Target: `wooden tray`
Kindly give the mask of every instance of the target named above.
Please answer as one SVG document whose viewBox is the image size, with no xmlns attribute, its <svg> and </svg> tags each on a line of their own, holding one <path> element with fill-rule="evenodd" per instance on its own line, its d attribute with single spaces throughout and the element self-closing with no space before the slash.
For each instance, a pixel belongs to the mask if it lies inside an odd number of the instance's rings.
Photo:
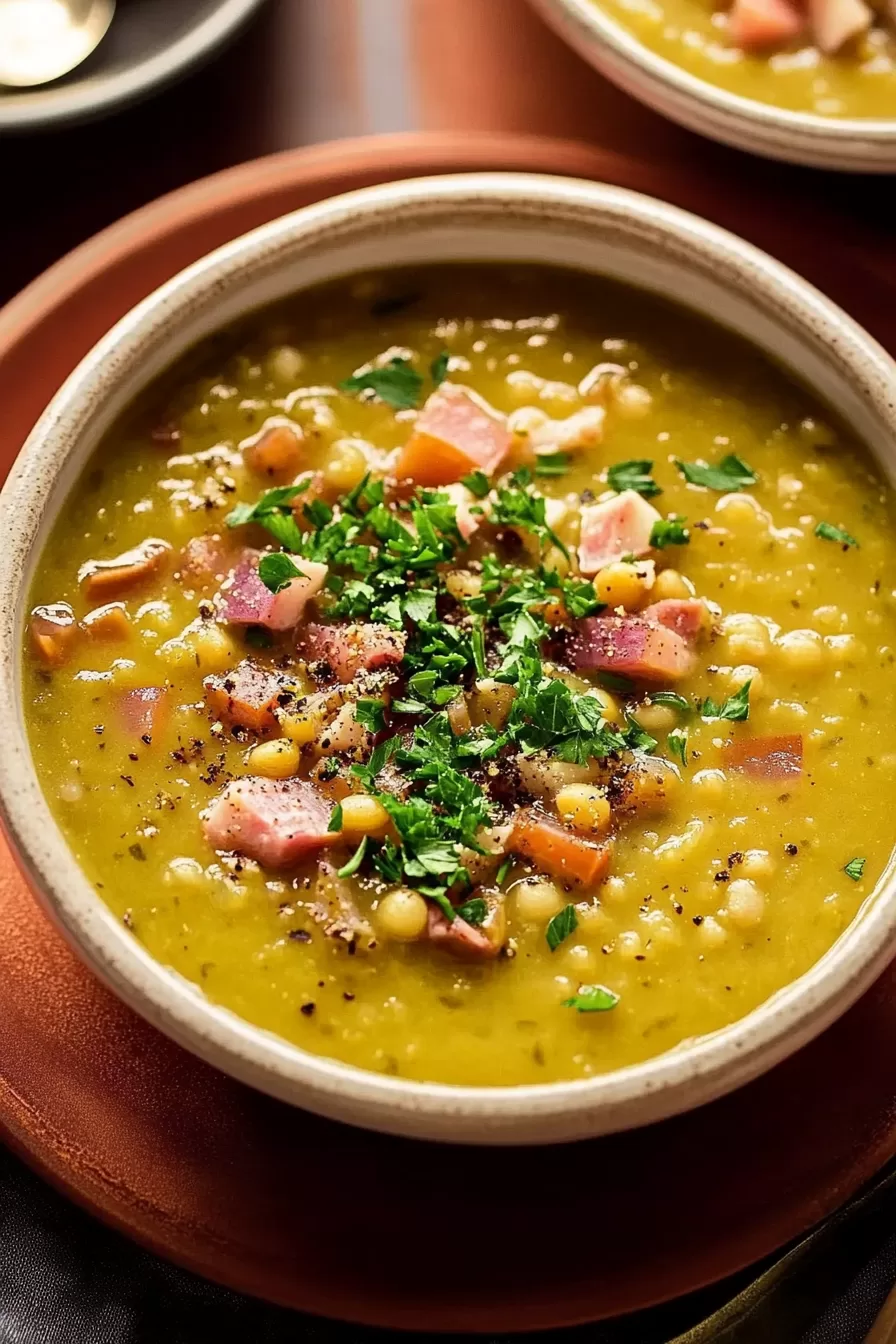
<svg viewBox="0 0 896 1344">
<path fill-rule="evenodd" d="M 888 1062 L 896 1032 L 896 972 L 890 972 L 830 1031 L 793 1059 L 732 1097 L 650 1129 L 559 1149 L 494 1151 L 439 1147 L 385 1138 L 327 1123 L 258 1095 L 193 1059 L 120 1004 L 82 967 L 34 901 L 7 848 L 0 846 L 0 1127 L 14 1148 L 72 1198 L 150 1248 L 214 1280 L 285 1305 L 358 1322 L 426 1330 L 494 1331 L 551 1327 L 616 1315 L 688 1292 L 753 1262 L 798 1235 L 844 1201 L 896 1151 L 896 1075 Z M 0 314 L 0 459 L 6 471 L 29 427 L 61 380 L 111 322 L 173 272 L 216 245 L 282 212 L 354 186 L 428 172 L 514 168 L 598 178 L 660 195 L 733 224 L 827 287 L 882 338 L 896 343 L 896 285 L 884 238 L 855 224 L 831 236 L 815 209 L 797 214 L 711 173 L 663 170 L 574 144 L 497 135 L 442 134 L 382 138 L 296 151 L 247 164 L 162 199 L 105 232 L 59 263 Z"/>
</svg>

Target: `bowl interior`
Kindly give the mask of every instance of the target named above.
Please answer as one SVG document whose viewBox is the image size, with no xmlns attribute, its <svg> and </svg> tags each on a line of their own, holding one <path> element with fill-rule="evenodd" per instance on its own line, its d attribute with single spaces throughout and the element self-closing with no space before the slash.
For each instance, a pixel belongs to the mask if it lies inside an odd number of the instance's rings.
<svg viewBox="0 0 896 1344">
<path fill-rule="evenodd" d="M 22 628 L 31 577 L 42 547 L 75 480 L 104 433 L 138 392 L 203 335 L 276 298 L 340 274 L 426 261 L 512 259 L 583 268 L 651 290 L 720 321 L 762 348 L 828 401 L 872 450 L 891 480 L 896 479 L 893 397 L 896 367 L 870 337 L 797 277 L 748 245 L 684 212 L 620 189 L 518 174 L 416 180 L 355 193 L 275 221 L 198 262 L 142 303 L 106 336 L 71 376 L 37 425 L 2 494 L 12 539 L 0 554 L 0 691 L 0 729 L 8 740 L 0 765 L 0 795 L 5 821 L 45 902 L 92 966 L 135 1008 L 183 1044 L 243 1080 L 322 1113 L 403 1134 L 490 1142 L 525 1142 L 575 1138 L 639 1124 L 699 1104 L 753 1077 L 819 1032 L 851 1003 L 890 959 L 896 925 L 891 867 L 855 922 L 816 966 L 742 1021 L 653 1060 L 590 1080 L 512 1088 L 460 1088 L 381 1077 L 306 1053 L 206 1001 L 197 990 L 152 960 L 92 891 L 56 827 L 33 772 L 24 728 L 21 689 Z"/>
</svg>

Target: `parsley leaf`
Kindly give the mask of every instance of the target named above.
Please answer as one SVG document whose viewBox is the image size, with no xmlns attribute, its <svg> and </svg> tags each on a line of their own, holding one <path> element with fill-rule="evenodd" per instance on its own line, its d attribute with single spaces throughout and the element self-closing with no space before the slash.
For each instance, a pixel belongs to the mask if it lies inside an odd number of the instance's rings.
<svg viewBox="0 0 896 1344">
<path fill-rule="evenodd" d="M 535 477 L 552 477 L 564 475 L 569 469 L 572 460 L 571 453 L 558 451 L 550 454 L 543 454 L 537 457 L 534 468 Z"/>
<path fill-rule="evenodd" d="M 859 543 L 853 536 L 841 528 L 820 520 L 815 529 L 815 535 L 821 538 L 839 543 L 845 548 L 858 547 Z"/>
<path fill-rule="evenodd" d="M 719 705 L 707 697 L 699 707 L 699 712 L 703 718 L 709 720 L 746 721 L 749 717 L 749 692 L 752 680 L 748 680 L 731 696 Z"/>
<path fill-rule="evenodd" d="M 294 579 L 298 577 L 305 577 L 302 572 L 285 551 L 264 554 L 258 564 L 258 574 L 260 579 L 269 590 L 275 594 L 287 586 Z"/>
<path fill-rule="evenodd" d="M 687 731 L 679 728 L 675 728 L 667 735 L 667 745 L 672 753 L 679 759 L 683 768 L 687 766 L 688 752 L 688 735 Z"/>
<path fill-rule="evenodd" d="M 477 498 L 481 499 L 486 497 L 492 488 L 489 479 L 485 473 L 480 470 L 476 470 L 465 476 L 461 477 L 461 483 L 467 487 Z"/>
<path fill-rule="evenodd" d="M 843 870 L 853 881 L 857 881 L 861 880 L 866 862 L 866 859 L 862 857 L 856 857 L 846 864 Z"/>
<path fill-rule="evenodd" d="M 496 874 L 495 881 L 495 885 L 499 888 L 501 888 L 512 866 L 512 860 L 508 856 L 502 863 Z"/>
<path fill-rule="evenodd" d="M 343 811 L 341 803 L 337 803 L 334 808 L 327 828 L 328 832 L 338 832 L 342 830 L 343 826 Z"/>
<path fill-rule="evenodd" d="M 562 1001 L 562 1006 L 572 1007 L 581 1012 L 598 1012 L 607 1011 L 615 1007 L 619 1001 L 619 997 L 616 993 L 604 986 L 598 985 L 580 985 L 578 992 L 570 998 Z"/>
<path fill-rule="evenodd" d="M 649 544 L 652 548 L 661 549 L 671 546 L 688 544 L 690 540 L 690 533 L 683 518 L 672 517 L 665 519 L 661 519 L 653 524 L 649 540 Z"/>
<path fill-rule="evenodd" d="M 481 898 L 473 898 L 456 908 L 456 915 L 471 925 L 478 926 L 483 923 L 488 913 L 487 902 Z"/>
<path fill-rule="evenodd" d="M 562 942 L 575 931 L 578 926 L 575 904 L 569 903 L 550 920 L 546 929 L 546 940 L 551 951 L 555 951 Z"/>
<path fill-rule="evenodd" d="M 657 744 L 657 739 L 653 738 L 632 716 L 626 709 L 625 716 L 627 727 L 625 734 L 626 744 L 634 750 L 639 750 L 650 753 Z"/>
<path fill-rule="evenodd" d="M 397 410 L 416 408 L 419 403 L 424 380 L 407 358 L 395 357 L 382 367 L 371 369 L 364 373 L 353 375 L 339 383 L 340 390 L 349 393 L 372 391 L 384 402 Z"/>
<path fill-rule="evenodd" d="M 224 522 L 228 527 L 233 528 L 253 523 L 260 525 L 273 534 L 281 545 L 294 552 L 302 551 L 302 534 L 292 515 L 292 501 L 307 490 L 311 481 L 311 476 L 294 485 L 274 488 L 263 493 L 254 504 L 240 503 L 225 517 Z"/>
<path fill-rule="evenodd" d="M 678 709 L 681 713 L 688 714 L 692 712 L 692 706 L 686 698 L 677 693 L 670 691 L 658 691 L 650 694 L 649 699 L 651 704 L 663 705 Z"/>
<path fill-rule="evenodd" d="M 433 382 L 436 387 L 440 386 L 447 376 L 450 357 L 448 350 L 442 350 L 440 354 L 433 359 L 430 365 L 430 374 Z"/>
<path fill-rule="evenodd" d="M 697 463 L 687 463 L 675 458 L 675 464 L 688 483 L 723 492 L 735 491 L 756 484 L 758 476 L 748 464 L 733 454 L 728 454 L 716 465 L 704 465 Z"/>
<path fill-rule="evenodd" d="M 386 702 L 380 698 L 359 698 L 355 705 L 355 720 L 373 734 L 377 734 L 385 730 L 385 718 Z"/>
<path fill-rule="evenodd" d="M 341 878 L 349 877 L 355 874 L 360 868 L 366 854 L 369 842 L 369 837 L 365 835 L 362 839 L 351 859 L 341 868 L 337 872 L 337 876 Z"/>
<path fill-rule="evenodd" d="M 494 524 L 530 532 L 544 544 L 547 539 L 554 544 L 568 560 L 569 554 L 567 548 L 546 521 L 546 499 L 530 489 L 531 473 L 527 468 L 522 468 L 511 476 L 509 486 L 499 487 L 496 492 L 496 500 L 492 511 L 491 520 Z"/>
<path fill-rule="evenodd" d="M 647 499 L 662 493 L 661 487 L 655 482 L 650 474 L 653 467 L 653 460 L 629 460 L 611 465 L 607 473 L 607 480 L 609 487 L 620 493 L 632 489 Z"/>
</svg>

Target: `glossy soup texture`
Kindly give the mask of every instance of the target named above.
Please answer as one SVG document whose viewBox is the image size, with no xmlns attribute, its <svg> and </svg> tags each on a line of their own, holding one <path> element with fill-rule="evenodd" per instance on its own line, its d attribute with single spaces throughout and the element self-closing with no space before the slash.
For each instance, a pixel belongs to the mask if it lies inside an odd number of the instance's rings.
<svg viewBox="0 0 896 1344">
<path fill-rule="evenodd" d="M 695 76 L 739 96 L 784 109 L 834 118 L 896 118 L 896 31 L 889 19 L 878 15 L 867 32 L 851 40 L 834 54 L 825 54 L 807 34 L 762 45 L 746 51 L 729 32 L 729 5 L 717 6 L 710 0 L 593 0 L 651 50 Z"/>
<path fill-rule="evenodd" d="M 79 621 L 105 599 L 85 596 L 78 569 L 160 537 L 174 557 L 120 597 L 126 616 L 80 632 L 56 667 L 27 653 L 25 702 L 36 767 L 56 820 L 97 892 L 155 958 L 197 984 L 211 1000 L 311 1051 L 403 1078 L 492 1085 L 584 1078 L 643 1060 L 738 1019 L 808 969 L 832 944 L 872 891 L 890 856 L 896 795 L 896 698 L 892 496 L 865 454 L 808 394 L 733 336 L 651 297 L 572 272 L 493 264 L 355 277 L 294 297 L 210 342 L 165 376 L 107 437 L 60 515 L 35 576 L 32 604 L 69 603 Z M 642 685 L 601 698 L 607 718 L 625 726 L 624 706 L 654 739 L 668 787 L 619 818 L 597 817 L 593 831 L 617 834 L 606 879 L 577 887 L 515 855 L 485 885 L 506 919 L 501 956 L 467 962 L 431 940 L 401 940 L 417 928 L 412 906 L 383 903 L 391 885 L 362 863 L 357 876 L 333 877 L 356 849 L 358 834 L 336 847 L 321 878 L 314 864 L 277 871 L 211 848 L 199 818 L 232 776 L 309 771 L 323 748 L 301 745 L 301 763 L 251 759 L 256 738 L 232 733 L 208 710 L 203 682 L 246 659 L 283 668 L 311 689 L 290 636 L 268 648 L 259 633 L 217 623 L 211 601 L 217 586 L 192 580 L 177 557 L 193 537 L 220 532 L 236 501 L 254 502 L 270 483 L 247 467 L 242 447 L 274 416 L 302 427 L 301 468 L 322 468 L 331 501 L 410 436 L 416 413 L 337 386 L 370 360 L 411 359 L 431 394 L 430 364 L 447 350 L 449 381 L 473 389 L 499 410 L 540 426 L 604 404 L 602 443 L 566 431 L 568 470 L 535 478 L 535 489 L 558 501 L 556 535 L 574 549 L 583 505 L 606 497 L 608 467 L 635 460 L 661 490 L 649 504 L 688 521 L 690 542 L 652 551 L 657 577 L 629 562 L 598 578 L 612 613 L 658 599 L 707 599 L 707 623 L 671 703 L 652 702 Z M 756 482 L 725 490 L 686 482 L 675 460 L 716 464 L 733 454 Z M 123 696 L 145 686 L 166 688 L 166 715 L 122 715 Z M 365 933 L 352 940 L 311 907 L 345 897 Z M 484 526 L 469 555 L 520 554 L 520 538 Z M 567 795 L 564 816 L 576 826 L 601 790 Z M 565 931 L 554 949 L 546 936 L 550 920 L 569 906 Z M 578 1011 L 575 998 L 595 991 L 609 1011 Z M 815 534 L 820 522 L 845 531 L 854 544 Z M 580 692 L 595 681 L 584 671 L 566 681 Z M 554 817 L 561 807 L 548 791 L 539 806 Z"/>
</svg>

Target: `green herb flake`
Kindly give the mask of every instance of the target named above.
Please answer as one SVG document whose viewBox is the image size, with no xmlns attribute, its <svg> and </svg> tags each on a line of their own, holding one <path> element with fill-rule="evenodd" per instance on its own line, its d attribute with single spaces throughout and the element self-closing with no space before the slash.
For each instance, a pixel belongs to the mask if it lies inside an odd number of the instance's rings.
<svg viewBox="0 0 896 1344">
<path fill-rule="evenodd" d="M 815 527 L 815 535 L 820 538 L 841 544 L 846 549 L 853 547 L 858 547 L 859 543 L 853 536 L 843 529 L 821 520 Z"/>
<path fill-rule="evenodd" d="M 456 915 L 469 924 L 476 926 L 481 926 L 488 914 L 488 904 L 483 898 L 473 898 L 456 908 Z"/>
<path fill-rule="evenodd" d="M 275 594 L 287 587 L 292 580 L 298 577 L 304 577 L 303 573 L 286 552 L 281 551 L 265 554 L 259 562 L 258 571 L 259 578 L 270 591 Z"/>
<path fill-rule="evenodd" d="M 697 463 L 687 463 L 675 458 L 675 463 L 687 482 L 716 491 L 725 492 L 737 491 L 757 483 L 759 477 L 748 464 L 733 454 L 728 454 L 716 465 L 705 465 Z"/>
<path fill-rule="evenodd" d="M 560 944 L 578 928 L 578 921 L 574 904 L 570 903 L 549 921 L 546 930 L 546 940 L 551 951 L 555 951 Z"/>
<path fill-rule="evenodd" d="M 488 495 L 491 489 L 491 485 L 489 479 L 485 473 L 480 470 L 476 470 L 471 473 L 461 478 L 461 483 L 469 489 L 477 498 L 482 499 Z"/>
<path fill-rule="evenodd" d="M 386 701 L 380 698 L 359 698 L 355 705 L 355 717 L 358 723 L 375 735 L 385 730 L 385 719 Z"/>
<path fill-rule="evenodd" d="M 854 881 L 858 882 L 862 878 L 866 862 L 866 859 L 862 857 L 856 857 L 849 861 L 843 869 L 844 873 Z"/>
<path fill-rule="evenodd" d="M 558 451 L 550 454 L 543 454 L 537 457 L 534 467 L 535 477 L 555 477 L 564 475 L 569 469 L 572 461 L 571 453 Z"/>
<path fill-rule="evenodd" d="M 683 518 L 672 517 L 665 519 L 660 519 L 653 525 L 649 539 L 649 543 L 652 548 L 661 549 L 671 546 L 687 545 L 690 540 L 690 533 Z"/>
<path fill-rule="evenodd" d="M 327 828 L 328 832 L 340 832 L 343 827 L 343 809 L 341 803 L 337 803 L 332 812 L 329 823 Z"/>
<path fill-rule="evenodd" d="M 509 856 L 502 863 L 497 872 L 495 880 L 496 886 L 500 889 L 503 885 L 512 866 L 512 860 Z"/>
<path fill-rule="evenodd" d="M 643 728 L 631 714 L 626 710 L 625 717 L 627 727 L 624 736 L 626 745 L 632 749 L 648 753 L 652 751 L 657 745 L 657 740 Z"/>
<path fill-rule="evenodd" d="M 683 768 L 687 766 L 688 752 L 688 735 L 686 730 L 675 728 L 667 735 L 667 746 L 674 756 L 679 760 Z"/>
<path fill-rule="evenodd" d="M 371 369 L 364 373 L 353 375 L 339 383 L 340 390 L 352 394 L 368 391 L 375 393 L 382 401 L 397 410 L 411 409 L 419 405 L 424 380 L 407 358 L 395 357 L 382 367 Z"/>
<path fill-rule="evenodd" d="M 619 995 L 602 985 L 580 985 L 578 992 L 568 999 L 562 1001 L 562 1006 L 571 1007 L 580 1012 L 600 1012 L 607 1011 L 615 1007 L 619 1001 Z"/>
<path fill-rule="evenodd" d="M 685 714 L 692 713 L 692 706 L 686 698 L 677 693 L 670 691 L 658 691 L 650 694 L 649 699 L 650 704 L 662 705 L 674 708 Z"/>
<path fill-rule="evenodd" d="M 739 690 L 719 705 L 707 697 L 699 707 L 699 712 L 704 719 L 711 720 L 723 720 L 735 722 L 746 721 L 749 717 L 749 695 L 751 680 L 748 680 Z"/>
<path fill-rule="evenodd" d="M 302 550 L 302 534 L 292 514 L 292 502 L 308 489 L 312 479 L 310 476 L 294 485 L 274 488 L 263 493 L 254 504 L 240 503 L 225 517 L 224 522 L 228 527 L 233 528 L 250 524 L 257 524 L 269 531 L 282 546 L 291 551 L 298 552 Z"/>
<path fill-rule="evenodd" d="M 341 868 L 337 872 L 338 878 L 346 878 L 352 876 L 357 873 L 365 857 L 369 842 L 369 837 L 365 835 L 362 839 L 351 859 Z"/>
<path fill-rule="evenodd" d="M 648 499 L 662 493 L 661 487 L 652 479 L 651 473 L 653 466 L 653 460 L 629 460 L 609 466 L 607 474 L 607 481 L 610 488 L 620 493 L 627 490 L 633 490 Z"/>
<path fill-rule="evenodd" d="M 444 350 L 432 360 L 430 367 L 430 374 L 433 382 L 436 387 L 440 386 L 447 376 L 450 357 L 448 350 Z"/>
</svg>

